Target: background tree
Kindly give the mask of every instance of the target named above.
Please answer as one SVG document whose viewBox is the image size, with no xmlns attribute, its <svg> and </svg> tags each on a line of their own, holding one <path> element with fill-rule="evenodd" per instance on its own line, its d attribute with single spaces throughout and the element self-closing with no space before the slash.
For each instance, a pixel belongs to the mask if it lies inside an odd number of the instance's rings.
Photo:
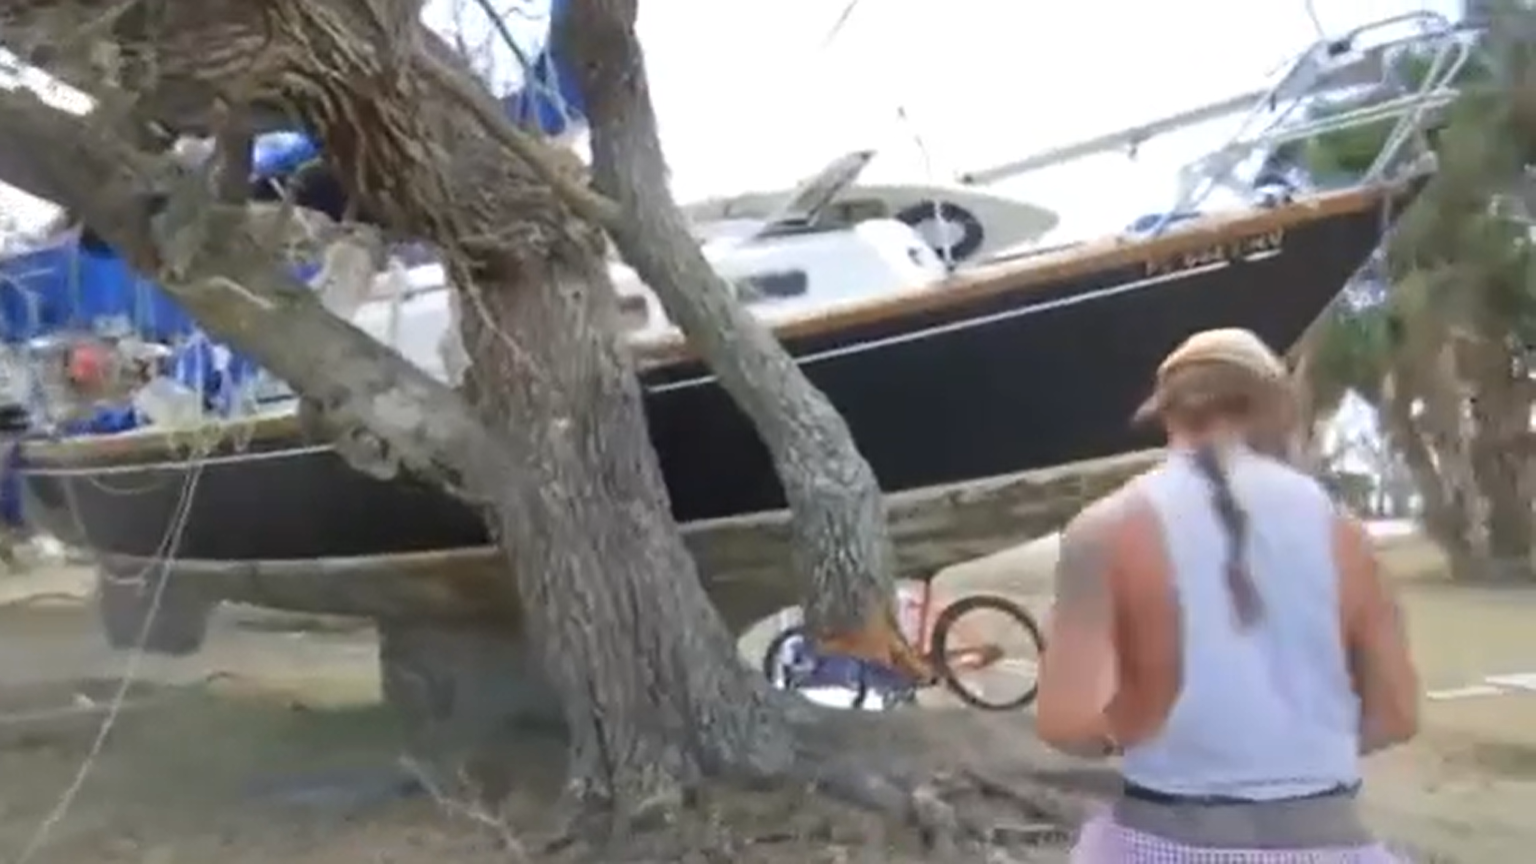
<svg viewBox="0 0 1536 864">
<path fill-rule="evenodd" d="M 1536 127 L 1525 121 L 1522 106 L 1531 99 L 1529 5 L 1505 7 L 1459 83 L 1464 94 L 1447 112 L 1432 144 L 1439 170 L 1390 240 L 1379 293 L 1362 288 L 1334 307 L 1319 331 L 1308 365 L 1308 381 L 1324 414 L 1350 389 L 1377 410 L 1383 430 L 1417 478 L 1426 530 L 1447 550 L 1459 578 L 1532 573 L 1532 487 L 1528 462 L 1533 391 L 1527 364 L 1536 304 L 1536 282 L 1532 281 L 1529 213 L 1512 193 L 1525 188 Z M 1371 165 L 1391 127 L 1385 123 L 1322 137 L 1310 144 L 1301 158 L 1315 176 L 1360 175 Z M 1398 58 L 1397 74 L 1410 87 L 1423 80 L 1427 58 L 1412 54 Z"/>
</svg>

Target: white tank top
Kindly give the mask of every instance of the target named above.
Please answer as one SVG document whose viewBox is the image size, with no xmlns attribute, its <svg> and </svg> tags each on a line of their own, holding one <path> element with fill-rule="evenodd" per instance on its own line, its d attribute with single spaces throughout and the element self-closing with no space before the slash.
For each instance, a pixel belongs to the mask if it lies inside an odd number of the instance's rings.
<svg viewBox="0 0 1536 864">
<path fill-rule="evenodd" d="M 1299 796 L 1358 781 L 1359 704 L 1351 686 L 1341 632 L 1339 577 L 1333 559 L 1334 504 L 1316 481 L 1284 464 L 1244 448 L 1232 448 L 1222 454 L 1235 500 L 1247 515 L 1248 539 L 1242 555 L 1262 601 L 1262 616 L 1246 630 L 1238 626 L 1224 568 L 1230 543 L 1212 503 L 1212 488 L 1188 452 L 1173 451 L 1162 466 L 1138 480 L 1135 491 L 1149 501 L 1158 516 L 1181 612 L 1183 685 L 1165 725 L 1155 737 L 1125 752 L 1122 771 L 1129 782 L 1168 794 L 1226 796 L 1260 800 Z"/>
</svg>

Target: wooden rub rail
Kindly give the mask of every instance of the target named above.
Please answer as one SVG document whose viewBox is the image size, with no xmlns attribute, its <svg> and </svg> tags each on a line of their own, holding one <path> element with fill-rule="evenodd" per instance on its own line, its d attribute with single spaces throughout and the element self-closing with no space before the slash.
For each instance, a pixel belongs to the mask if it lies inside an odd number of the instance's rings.
<svg viewBox="0 0 1536 864">
<path fill-rule="evenodd" d="M 494 547 L 474 547 L 436 552 L 314 561 L 171 561 L 167 568 L 171 578 L 193 583 L 214 598 L 312 613 L 358 615 L 384 619 L 465 622 L 516 619 L 517 603 L 505 559 Z M 945 567 L 982 557 L 1058 530 L 1086 504 L 1151 466 L 1161 451 L 1142 452 L 963 484 L 898 493 L 887 497 L 890 528 L 897 551 L 899 578 L 928 579 Z M 790 576 L 790 537 L 787 511 L 689 524 L 682 531 L 710 594 L 730 626 L 738 632 L 780 609 L 799 603 L 799 587 Z M 112 572 L 144 572 L 145 560 L 117 556 L 101 562 Z"/>
<path fill-rule="evenodd" d="M 779 339 L 800 338 L 912 314 L 923 313 L 984 297 L 1012 293 L 1026 293 L 1061 280 L 1142 263 L 1151 268 L 1216 249 L 1245 248 L 1244 257 L 1269 243 L 1278 243 L 1291 228 L 1320 219 L 1365 210 L 1387 201 L 1399 187 L 1392 183 L 1306 196 L 1277 207 L 1211 215 L 1179 223 L 1165 233 L 1149 239 L 1127 239 L 1119 236 L 1075 245 L 1041 255 L 962 270 L 937 290 L 907 292 L 848 303 L 845 307 L 786 322 L 774 330 Z M 692 360 L 693 352 L 679 334 L 636 342 L 636 350 L 649 366 Z"/>
</svg>

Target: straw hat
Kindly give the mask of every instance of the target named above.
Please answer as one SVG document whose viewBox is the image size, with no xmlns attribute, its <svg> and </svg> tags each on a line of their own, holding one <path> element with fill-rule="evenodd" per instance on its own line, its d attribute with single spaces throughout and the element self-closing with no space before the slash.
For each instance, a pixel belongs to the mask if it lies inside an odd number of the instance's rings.
<svg viewBox="0 0 1536 864">
<path fill-rule="evenodd" d="M 1189 337 L 1166 356 L 1158 367 L 1156 380 L 1159 385 L 1174 371 L 1193 364 L 1225 364 L 1245 369 L 1261 380 L 1274 382 L 1277 386 L 1285 386 L 1288 372 L 1282 359 L 1253 332 L 1242 328 L 1220 328 L 1197 332 Z M 1145 420 L 1159 413 L 1162 407 L 1160 392 L 1154 392 L 1150 398 L 1140 406 L 1135 415 L 1137 421 Z"/>
</svg>

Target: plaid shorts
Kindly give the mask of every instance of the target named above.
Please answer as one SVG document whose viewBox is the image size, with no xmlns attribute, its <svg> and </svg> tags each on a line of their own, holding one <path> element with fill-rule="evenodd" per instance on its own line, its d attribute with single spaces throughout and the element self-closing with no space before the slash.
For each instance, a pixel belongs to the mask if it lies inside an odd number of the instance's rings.
<svg viewBox="0 0 1536 864">
<path fill-rule="evenodd" d="M 1071 864 L 1408 864 L 1381 844 L 1359 847 L 1299 850 L 1275 849 L 1223 849 L 1188 846 L 1121 826 L 1107 813 L 1096 817 L 1085 824 L 1071 856 Z"/>
</svg>

